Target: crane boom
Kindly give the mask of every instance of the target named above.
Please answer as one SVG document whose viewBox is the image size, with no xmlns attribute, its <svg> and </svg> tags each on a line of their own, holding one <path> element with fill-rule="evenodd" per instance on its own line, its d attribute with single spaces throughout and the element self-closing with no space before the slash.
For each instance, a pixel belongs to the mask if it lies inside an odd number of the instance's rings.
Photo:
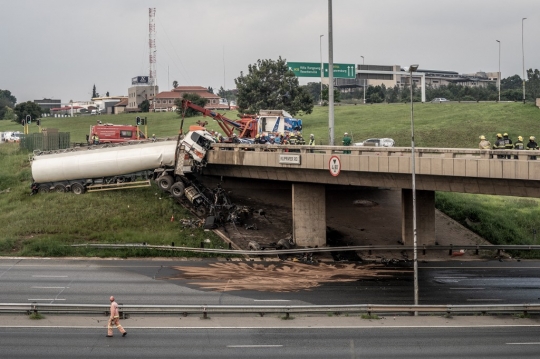
<svg viewBox="0 0 540 359">
<path fill-rule="evenodd" d="M 191 101 L 183 99 L 182 102 L 182 108 L 185 109 L 190 108 L 201 113 L 206 117 L 207 116 L 216 121 L 227 137 L 233 136 L 235 129 L 238 133 L 238 137 L 243 138 L 255 138 L 257 131 L 257 120 L 251 116 L 245 116 L 239 120 L 231 120 L 219 113 L 205 108 L 195 104 Z"/>
</svg>

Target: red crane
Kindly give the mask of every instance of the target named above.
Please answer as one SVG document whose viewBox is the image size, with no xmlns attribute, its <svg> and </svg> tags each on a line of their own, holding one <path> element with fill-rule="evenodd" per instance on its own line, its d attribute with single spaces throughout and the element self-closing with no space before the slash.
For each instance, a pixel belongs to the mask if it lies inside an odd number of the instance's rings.
<svg viewBox="0 0 540 359">
<path fill-rule="evenodd" d="M 257 121 L 254 115 L 245 115 L 239 120 L 232 120 L 214 111 L 199 106 L 188 100 L 182 99 L 182 109 L 185 110 L 189 108 L 201 113 L 206 117 L 206 116 L 210 117 L 216 121 L 223 131 L 226 137 L 232 137 L 235 130 L 238 132 L 238 137 L 243 138 L 255 138 L 257 134 Z"/>
</svg>

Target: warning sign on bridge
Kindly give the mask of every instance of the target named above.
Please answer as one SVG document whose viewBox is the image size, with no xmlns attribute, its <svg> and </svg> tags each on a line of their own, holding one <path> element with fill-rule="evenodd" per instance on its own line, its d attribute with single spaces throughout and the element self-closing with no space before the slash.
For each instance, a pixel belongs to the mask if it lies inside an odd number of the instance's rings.
<svg viewBox="0 0 540 359">
<path fill-rule="evenodd" d="M 341 169 L 341 165 L 340 158 L 337 156 L 332 156 L 329 161 L 329 170 L 331 175 L 334 176 L 338 176 L 340 173 Z"/>
</svg>

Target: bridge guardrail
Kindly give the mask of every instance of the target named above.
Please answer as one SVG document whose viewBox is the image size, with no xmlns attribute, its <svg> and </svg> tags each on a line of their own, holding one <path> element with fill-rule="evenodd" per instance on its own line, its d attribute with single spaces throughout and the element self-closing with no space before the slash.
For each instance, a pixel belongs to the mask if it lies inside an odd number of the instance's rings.
<svg viewBox="0 0 540 359">
<path fill-rule="evenodd" d="M 175 314 L 180 315 L 199 314 L 206 318 L 208 314 L 257 314 L 261 316 L 268 314 L 284 314 L 288 317 L 291 314 L 313 313 L 317 314 L 338 313 L 359 313 L 376 314 L 399 313 L 411 314 L 416 312 L 421 313 L 445 313 L 449 315 L 453 314 L 488 313 L 540 313 L 540 304 L 511 304 L 489 305 L 392 305 L 376 304 L 338 305 L 303 305 L 269 306 L 219 305 L 125 305 L 119 304 L 119 310 L 122 317 L 138 314 L 167 315 Z M 38 313 L 61 314 L 101 314 L 105 316 L 110 314 L 108 305 L 81 304 L 43 304 L 35 303 L 0 303 L 0 313 L 17 313 L 27 314 Z"/>
<path fill-rule="evenodd" d="M 352 154 L 357 154 L 392 156 L 410 156 L 411 151 L 411 147 L 393 147 L 371 146 L 337 146 L 321 145 L 317 146 L 299 145 L 254 144 L 238 144 L 216 143 L 212 145 L 212 149 L 239 151 L 245 151 L 289 153 L 294 151 L 298 153 L 319 153 L 330 154 L 343 153 L 343 151 L 348 151 Z M 496 158 L 497 155 L 514 155 L 519 157 L 519 159 L 527 160 L 530 156 L 540 156 L 540 150 L 484 150 L 468 148 L 432 148 L 416 147 L 415 152 L 417 157 L 432 157 L 455 158 L 469 157 L 485 159 Z"/>
</svg>

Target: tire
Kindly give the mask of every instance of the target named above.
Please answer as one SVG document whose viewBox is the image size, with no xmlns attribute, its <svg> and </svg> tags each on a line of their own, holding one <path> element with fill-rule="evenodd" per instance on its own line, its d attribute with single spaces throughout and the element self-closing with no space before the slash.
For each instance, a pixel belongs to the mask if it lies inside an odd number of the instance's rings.
<svg viewBox="0 0 540 359">
<path fill-rule="evenodd" d="M 175 198 L 182 198 L 184 195 L 185 186 L 184 185 L 182 182 L 177 182 L 170 186 L 170 190 L 169 188 L 171 195 Z"/>
<path fill-rule="evenodd" d="M 54 192 L 60 193 L 64 193 L 68 190 L 66 190 L 66 186 L 62 184 L 56 184 L 54 187 Z"/>
<path fill-rule="evenodd" d="M 49 185 L 40 185 L 38 188 L 38 193 L 48 193 L 50 192 L 50 188 Z"/>
<path fill-rule="evenodd" d="M 207 214 L 207 209 L 203 206 L 202 205 L 198 207 L 195 210 L 196 215 L 201 218 L 206 216 Z"/>
<path fill-rule="evenodd" d="M 261 250 L 261 247 L 259 243 L 255 241 L 250 241 L 248 244 L 249 250 L 253 251 L 257 251 Z"/>
<path fill-rule="evenodd" d="M 277 249 L 290 249 L 291 247 L 290 243 L 288 239 L 282 239 L 277 242 Z"/>
<path fill-rule="evenodd" d="M 163 176 L 157 179 L 157 182 L 160 189 L 164 191 L 169 191 L 174 182 L 172 176 L 168 175 L 164 176 Z"/>
<path fill-rule="evenodd" d="M 83 185 L 79 183 L 75 183 L 71 185 L 71 190 L 74 194 L 79 195 L 84 193 L 85 191 L 85 189 Z"/>
</svg>

